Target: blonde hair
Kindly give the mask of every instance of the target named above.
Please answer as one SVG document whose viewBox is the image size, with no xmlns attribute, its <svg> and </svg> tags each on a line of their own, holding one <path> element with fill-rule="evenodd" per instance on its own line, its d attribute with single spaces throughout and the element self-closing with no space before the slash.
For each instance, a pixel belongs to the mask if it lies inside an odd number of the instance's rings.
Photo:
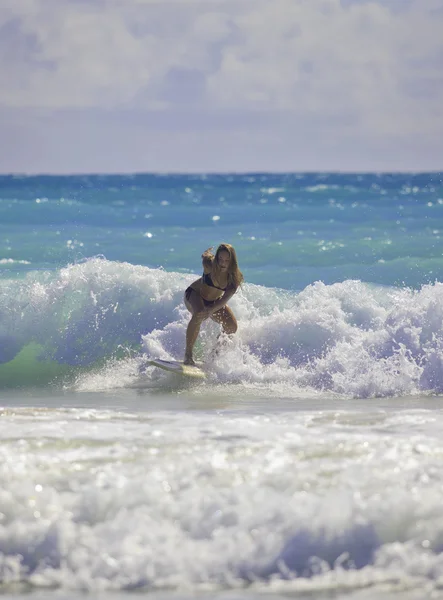
<svg viewBox="0 0 443 600">
<path fill-rule="evenodd" d="M 244 279 L 243 275 L 239 268 L 236 252 L 233 246 L 227 243 L 223 243 L 218 246 L 212 265 L 212 271 L 218 280 L 220 276 L 220 269 L 218 261 L 219 254 L 223 251 L 227 252 L 230 257 L 230 262 L 228 270 L 228 284 L 232 286 L 236 289 L 240 286 Z"/>
</svg>

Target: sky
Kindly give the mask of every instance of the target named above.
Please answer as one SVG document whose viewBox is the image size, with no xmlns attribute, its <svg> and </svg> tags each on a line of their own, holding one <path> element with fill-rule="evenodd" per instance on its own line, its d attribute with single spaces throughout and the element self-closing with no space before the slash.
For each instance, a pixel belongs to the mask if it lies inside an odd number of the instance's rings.
<svg viewBox="0 0 443 600">
<path fill-rule="evenodd" d="M 273 171 L 443 171 L 443 0 L 0 0 L 0 173 L 254 172 Z"/>
</svg>

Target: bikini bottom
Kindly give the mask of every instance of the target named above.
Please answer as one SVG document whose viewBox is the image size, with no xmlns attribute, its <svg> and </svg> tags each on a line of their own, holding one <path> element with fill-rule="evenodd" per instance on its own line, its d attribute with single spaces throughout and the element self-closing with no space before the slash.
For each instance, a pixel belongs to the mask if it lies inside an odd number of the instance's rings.
<svg viewBox="0 0 443 600">
<path fill-rule="evenodd" d="M 195 291 L 192 287 L 188 287 L 185 291 L 185 300 L 190 301 L 190 296 L 193 291 Z M 207 300 L 202 297 L 203 302 L 205 306 L 211 306 L 217 301 L 215 300 L 211 301 Z"/>
</svg>

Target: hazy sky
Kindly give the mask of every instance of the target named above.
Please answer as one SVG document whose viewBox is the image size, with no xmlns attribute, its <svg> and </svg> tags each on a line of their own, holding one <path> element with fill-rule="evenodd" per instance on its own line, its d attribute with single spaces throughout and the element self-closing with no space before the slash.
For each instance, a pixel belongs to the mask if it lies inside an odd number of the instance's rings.
<svg viewBox="0 0 443 600">
<path fill-rule="evenodd" d="M 443 170 L 443 0 L 203 0 L 0 0 L 0 172 L 277 171 L 331 170 Z"/>
</svg>

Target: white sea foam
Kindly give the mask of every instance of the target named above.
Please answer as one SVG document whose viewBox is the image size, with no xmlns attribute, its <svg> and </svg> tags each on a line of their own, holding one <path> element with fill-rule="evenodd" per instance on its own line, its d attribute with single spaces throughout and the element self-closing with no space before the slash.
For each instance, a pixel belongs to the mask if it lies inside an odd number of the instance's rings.
<svg viewBox="0 0 443 600">
<path fill-rule="evenodd" d="M 22 260 L 9 258 L 1 258 L 0 260 L 0 264 L 3 265 L 9 265 L 16 264 L 29 265 L 32 263 L 31 262 L 26 260 Z"/>
<path fill-rule="evenodd" d="M 375 287 L 351 280 L 329 286 L 317 281 L 298 294 L 246 283 L 230 303 L 239 321 L 239 331 L 233 339 L 218 344 L 219 326 L 212 322 L 204 322 L 196 349 L 196 355 L 207 363 L 210 385 L 266 386 L 270 394 L 281 395 L 283 389 L 330 392 L 355 397 L 404 395 L 442 390 L 443 306 L 443 284 L 425 285 L 419 290 Z M 183 290 L 196 276 L 96 259 L 59 270 L 56 274 L 29 274 L 26 280 L 3 281 L 0 302 L 0 357 L 3 363 L 10 361 L 31 344 L 37 344 L 39 360 L 89 369 L 100 361 L 109 363 L 78 379 L 81 389 L 107 388 L 130 384 L 142 366 L 143 360 L 150 357 L 179 358 L 183 355 L 185 333 L 189 315 L 183 303 Z M 219 347 L 218 360 L 213 360 L 213 351 Z M 145 379 L 154 377 L 153 372 L 146 372 Z M 116 355 L 127 360 L 117 364 Z"/>
<path fill-rule="evenodd" d="M 209 411 L 137 413 L 88 409 L 15 409 L 1 411 L 0 576 L 3 583 L 26 582 L 37 587 L 59 586 L 66 590 L 174 589 L 184 592 L 201 589 L 242 588 L 246 583 L 259 590 L 288 592 L 358 590 L 370 586 L 385 592 L 388 586 L 405 590 L 421 589 L 437 592 L 443 575 L 443 510 L 441 504 L 442 415 L 438 412 L 304 412 L 252 414 L 223 414 Z"/>
</svg>

